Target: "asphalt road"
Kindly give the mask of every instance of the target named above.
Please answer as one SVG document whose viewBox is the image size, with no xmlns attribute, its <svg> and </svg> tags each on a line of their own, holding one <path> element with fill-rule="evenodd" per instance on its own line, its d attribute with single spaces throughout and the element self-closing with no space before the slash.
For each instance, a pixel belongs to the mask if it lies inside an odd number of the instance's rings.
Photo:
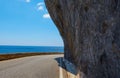
<svg viewBox="0 0 120 78">
<path fill-rule="evenodd" d="M 4 61 L 1 61 L 0 64 L 0 78 L 59 78 L 59 67 L 57 61 L 56 62 L 55 58 L 61 57 L 64 55 L 43 55 L 39 56 L 34 56 L 21 58 Z"/>
</svg>

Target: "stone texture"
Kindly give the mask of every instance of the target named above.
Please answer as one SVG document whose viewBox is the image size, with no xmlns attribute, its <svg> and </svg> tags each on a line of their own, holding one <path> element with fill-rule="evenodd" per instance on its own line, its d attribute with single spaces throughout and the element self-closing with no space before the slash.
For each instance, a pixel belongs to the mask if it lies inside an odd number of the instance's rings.
<svg viewBox="0 0 120 78">
<path fill-rule="evenodd" d="M 81 77 L 79 78 L 120 78 L 120 0 L 45 0 L 46 5 L 48 10 L 62 37 L 64 42 L 65 50 L 65 59 L 66 59 L 75 65 L 77 68 Z"/>
</svg>

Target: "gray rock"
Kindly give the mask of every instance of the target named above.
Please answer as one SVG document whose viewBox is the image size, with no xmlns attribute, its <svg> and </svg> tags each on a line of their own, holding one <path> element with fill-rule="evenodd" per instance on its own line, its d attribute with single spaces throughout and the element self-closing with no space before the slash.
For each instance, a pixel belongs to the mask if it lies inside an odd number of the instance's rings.
<svg viewBox="0 0 120 78">
<path fill-rule="evenodd" d="M 69 62 L 73 63 L 80 72 L 79 72 L 81 77 L 79 78 L 120 78 L 120 0 L 45 0 L 46 5 L 49 12 L 61 35 L 63 39 L 65 48 L 64 50 L 65 52 L 65 56 L 64 56 Z M 83 73 L 84 75 L 84 76 L 82 75 Z"/>
</svg>

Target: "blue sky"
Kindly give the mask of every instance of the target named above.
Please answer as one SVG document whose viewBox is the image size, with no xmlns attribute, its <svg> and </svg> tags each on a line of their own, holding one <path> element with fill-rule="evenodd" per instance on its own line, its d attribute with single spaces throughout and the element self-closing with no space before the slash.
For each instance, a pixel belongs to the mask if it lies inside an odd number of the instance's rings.
<svg viewBox="0 0 120 78">
<path fill-rule="evenodd" d="M 44 3 L 44 0 L 0 0 L 0 45 L 21 45 L 44 46 L 63 46 L 63 43 L 58 31 L 51 19 L 48 13 Z"/>
</svg>

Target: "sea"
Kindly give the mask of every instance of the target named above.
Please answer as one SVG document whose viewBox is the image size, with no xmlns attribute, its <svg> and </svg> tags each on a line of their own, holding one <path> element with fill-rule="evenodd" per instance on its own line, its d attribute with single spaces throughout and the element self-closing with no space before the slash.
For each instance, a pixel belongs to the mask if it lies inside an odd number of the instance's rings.
<svg viewBox="0 0 120 78">
<path fill-rule="evenodd" d="M 44 53 L 42 52 L 48 52 L 46 53 L 50 52 L 48 53 L 53 52 L 51 53 L 56 52 L 63 53 L 64 51 L 64 47 L 58 46 L 9 46 L 3 45 L 5 46 L 1 45 L 0 46 L 0 54 L 9 54 L 22 53 L 32 53 L 36 52 L 34 53 L 39 52 L 40 54 L 40 52 Z"/>
</svg>

